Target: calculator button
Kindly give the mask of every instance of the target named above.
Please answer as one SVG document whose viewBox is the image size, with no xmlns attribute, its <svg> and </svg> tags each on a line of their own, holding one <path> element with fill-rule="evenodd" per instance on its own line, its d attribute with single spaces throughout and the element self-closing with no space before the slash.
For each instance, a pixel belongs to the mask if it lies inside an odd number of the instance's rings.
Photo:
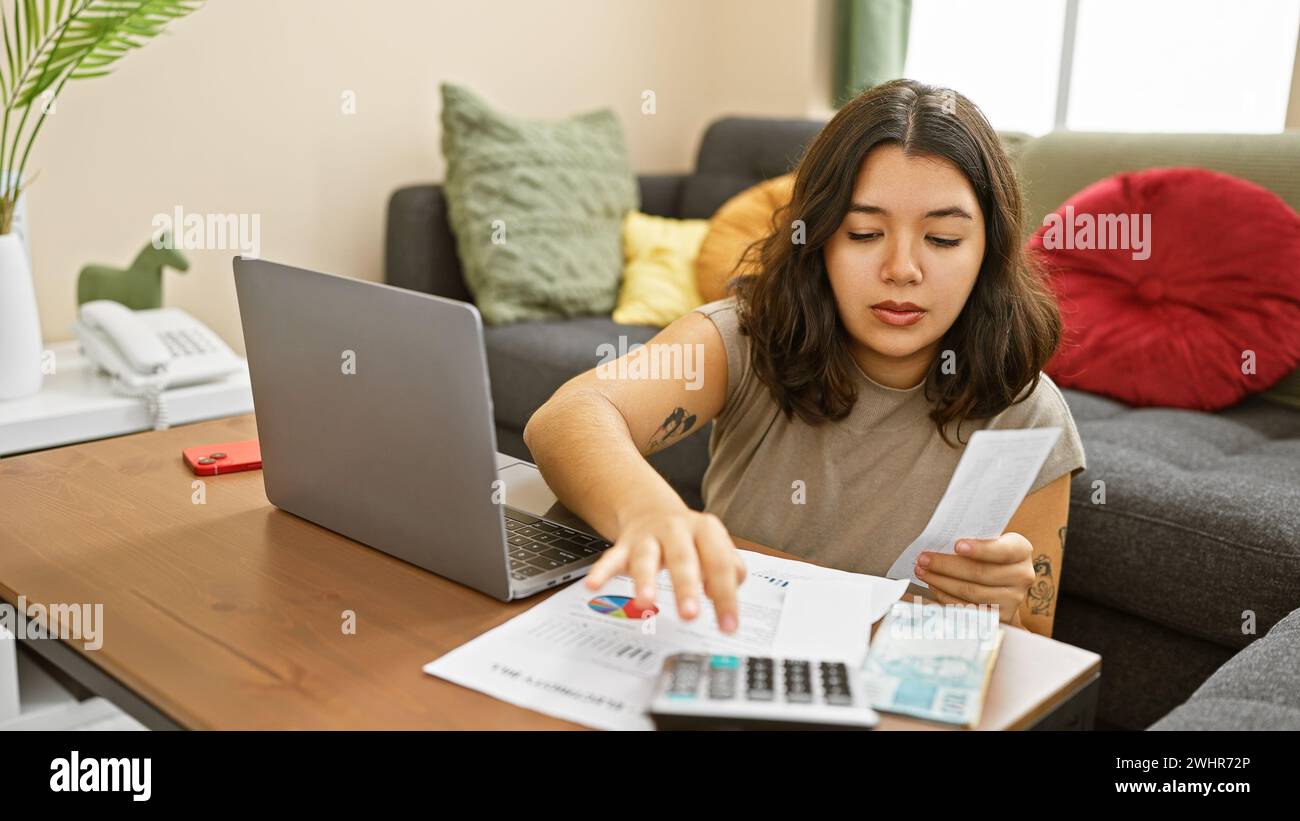
<svg viewBox="0 0 1300 821">
<path fill-rule="evenodd" d="M 746 669 L 746 696 L 749 700 L 762 701 L 770 701 L 774 699 L 773 678 L 773 662 L 771 658 L 757 657 L 752 657 L 747 660 Z"/>
<path fill-rule="evenodd" d="M 835 662 L 823 662 L 818 666 L 825 700 L 827 704 L 838 706 L 847 706 L 852 704 L 852 695 L 848 685 L 848 672 L 846 667 L 843 663 Z"/>
<path fill-rule="evenodd" d="M 709 685 L 709 698 L 715 700 L 733 700 L 736 696 L 736 683 L 737 673 L 733 670 L 714 670 L 710 672 Z"/>
<path fill-rule="evenodd" d="M 671 698 L 695 698 L 698 690 L 702 665 L 700 656 L 684 654 L 672 658 L 668 687 L 666 693 Z"/>
<path fill-rule="evenodd" d="M 734 656 L 714 655 L 710 657 L 709 686 L 709 698 L 716 700 L 730 700 L 736 698 L 736 686 L 739 673 L 739 658 Z"/>
<path fill-rule="evenodd" d="M 787 660 L 783 663 L 783 682 L 785 686 L 786 701 L 800 703 L 807 703 L 812 701 L 812 693 L 810 677 L 810 663 L 805 661 Z"/>
</svg>

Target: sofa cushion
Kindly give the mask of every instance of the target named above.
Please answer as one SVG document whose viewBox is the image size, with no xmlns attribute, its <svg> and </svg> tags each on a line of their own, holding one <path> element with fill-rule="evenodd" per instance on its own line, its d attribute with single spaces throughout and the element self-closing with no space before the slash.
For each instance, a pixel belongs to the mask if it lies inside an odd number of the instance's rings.
<svg viewBox="0 0 1300 821">
<path fill-rule="evenodd" d="M 1048 267 L 1064 323 L 1063 342 L 1044 370 L 1061 386 L 1107 395 L 1133 405 L 1220 410 L 1275 384 L 1300 364 L 1300 216 L 1270 190 L 1233 176 L 1196 168 L 1159 168 L 1114 175 L 1085 188 L 1045 220 L 1027 245 Z"/>
<path fill-rule="evenodd" d="M 1268 188 L 1300 213 L 1300 145 L 1300 129 L 1273 134 L 1186 134 L 1085 132 L 1061 130 L 1012 146 L 1004 133 L 1003 140 L 1015 164 L 1026 203 L 1026 228 L 1031 233 L 1071 194 L 1104 177 L 1120 172 L 1159 167 L 1192 166 L 1226 173 Z M 1300 370 L 1290 379 L 1300 379 Z"/>
<path fill-rule="evenodd" d="M 496 324 L 521 320 L 608 313 L 615 303 L 622 266 L 620 235 L 623 214 L 638 206 L 638 187 L 628 161 L 621 125 L 611 110 L 594 111 L 561 121 L 530 121 L 499 114 L 468 89 L 447 83 L 442 84 L 442 145 L 447 165 L 445 189 L 450 219 L 466 281 L 485 322 Z"/>
<path fill-rule="evenodd" d="M 1244 647 L 1254 636 L 1242 632 L 1248 610 L 1261 632 L 1295 608 L 1300 587 L 1300 412 L 1255 396 L 1219 413 L 1150 408 L 1135 409 L 1109 399 L 1068 389 L 1063 391 L 1085 444 L 1088 469 L 1074 478 L 1063 574 L 1063 591 L 1229 647 Z"/>
<path fill-rule="evenodd" d="M 734 196 L 721 206 L 709 221 L 709 230 L 700 248 L 695 267 L 696 283 L 701 296 L 707 303 L 727 297 L 727 284 L 734 276 L 752 274 L 758 269 L 757 258 L 759 247 L 753 244 L 771 235 L 776 212 L 790 202 L 795 178 L 793 173 L 759 183 Z"/>
<path fill-rule="evenodd" d="M 1150 730 L 1300 730 L 1300 693 L 1296 671 L 1300 669 L 1300 610 L 1296 610 L 1280 621 L 1263 637 L 1233 657 L 1203 683 L 1185 703 L 1151 726 Z"/>
<path fill-rule="evenodd" d="M 709 227 L 708 220 L 683 220 L 631 211 L 625 217 L 622 236 L 624 265 L 617 306 L 611 315 L 616 323 L 664 327 L 703 303 L 695 282 L 695 263 Z"/>
</svg>

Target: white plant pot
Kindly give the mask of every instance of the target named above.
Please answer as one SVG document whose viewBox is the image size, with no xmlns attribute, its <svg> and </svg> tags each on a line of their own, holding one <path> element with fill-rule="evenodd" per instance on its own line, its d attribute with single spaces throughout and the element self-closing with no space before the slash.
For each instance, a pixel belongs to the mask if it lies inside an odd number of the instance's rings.
<svg viewBox="0 0 1300 821">
<path fill-rule="evenodd" d="M 0 400 L 19 398 L 36 393 L 42 385 L 42 358 L 43 346 L 34 287 L 30 268 L 22 240 L 13 233 L 0 235 Z"/>
</svg>

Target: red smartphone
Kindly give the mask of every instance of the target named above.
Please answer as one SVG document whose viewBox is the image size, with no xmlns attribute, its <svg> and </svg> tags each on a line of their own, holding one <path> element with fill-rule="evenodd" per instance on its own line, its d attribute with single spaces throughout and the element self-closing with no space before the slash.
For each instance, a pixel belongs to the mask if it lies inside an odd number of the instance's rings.
<svg viewBox="0 0 1300 821">
<path fill-rule="evenodd" d="M 208 476 L 250 470 L 260 469 L 262 465 L 259 443 L 257 439 L 193 447 L 183 449 L 182 454 L 185 462 L 196 475 Z"/>
</svg>

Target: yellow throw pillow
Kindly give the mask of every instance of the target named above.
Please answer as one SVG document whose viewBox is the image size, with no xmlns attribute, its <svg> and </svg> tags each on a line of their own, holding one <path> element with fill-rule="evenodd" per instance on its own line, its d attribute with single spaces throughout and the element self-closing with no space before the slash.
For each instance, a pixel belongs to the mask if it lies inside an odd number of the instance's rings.
<svg viewBox="0 0 1300 821">
<path fill-rule="evenodd" d="M 773 213 L 791 200 L 795 175 L 791 173 L 762 182 L 732 197 L 716 212 L 710 221 L 710 229 L 700 249 L 696 265 L 696 283 L 700 294 L 706 303 L 726 297 L 726 282 L 734 276 L 753 273 L 752 266 L 737 267 L 750 244 L 770 234 Z"/>
<path fill-rule="evenodd" d="M 704 302 L 696 289 L 694 264 L 701 244 L 709 228 L 709 221 L 700 219 L 683 220 L 653 216 L 632 210 L 623 221 L 624 270 L 618 301 L 612 317 L 618 323 L 664 327 Z"/>
</svg>

